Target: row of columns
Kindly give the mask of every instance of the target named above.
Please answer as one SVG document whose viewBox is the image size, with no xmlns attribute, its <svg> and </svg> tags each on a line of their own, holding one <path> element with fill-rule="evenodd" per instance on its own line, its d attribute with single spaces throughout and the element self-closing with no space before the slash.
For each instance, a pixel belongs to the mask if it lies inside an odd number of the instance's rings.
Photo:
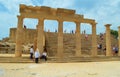
<svg viewBox="0 0 120 77">
<path fill-rule="evenodd" d="M 22 47 L 23 41 L 22 37 L 23 29 L 23 21 L 24 17 L 20 16 L 18 16 L 18 25 L 17 30 L 16 41 L 15 56 L 18 57 L 22 56 Z M 41 51 L 39 52 L 43 52 L 44 42 L 44 19 L 39 19 L 38 25 L 37 28 L 37 32 L 38 30 L 37 35 L 37 48 Z M 63 50 L 63 20 L 58 20 L 59 25 L 58 28 L 58 44 L 57 53 L 57 57 L 62 58 L 64 57 Z M 76 56 L 80 57 L 81 55 L 81 41 L 80 26 L 81 22 L 75 22 L 76 24 L 76 35 L 75 33 L 76 37 L 76 51 L 75 56 Z M 96 23 L 91 23 L 92 27 L 92 53 L 91 51 L 92 55 L 93 56 L 97 56 L 97 45 L 96 30 Z M 107 24 L 105 25 L 106 29 L 106 56 L 110 56 L 112 55 L 111 52 L 111 46 L 110 31 L 110 26 L 112 25 L 108 24 Z M 119 57 L 120 55 L 120 39 L 119 40 Z M 119 35 L 120 33 L 120 26 L 119 28 Z M 120 34 L 119 37 L 120 38 Z"/>
<path fill-rule="evenodd" d="M 23 31 L 23 21 L 24 17 L 20 16 L 18 16 L 18 25 L 17 30 L 16 41 L 15 56 L 18 57 L 22 56 L 22 47 L 23 41 L 22 37 Z M 44 19 L 39 19 L 38 25 L 37 28 L 37 47 L 40 51 L 40 53 L 42 53 L 44 49 L 43 46 L 44 48 Z M 63 58 L 64 54 L 63 53 L 63 20 L 58 20 L 59 25 L 58 28 L 58 44 L 57 53 L 57 57 L 62 58 Z M 82 23 L 78 22 L 74 22 L 76 23 L 76 54 L 74 55 L 79 56 L 81 56 L 81 39 L 80 28 L 80 24 Z M 97 54 L 97 50 L 96 45 L 97 47 L 96 36 L 96 24 L 91 24 L 92 26 L 92 56 L 96 56 Z"/>
<path fill-rule="evenodd" d="M 111 24 L 107 24 L 105 25 L 106 29 L 106 56 L 112 56 L 112 53 L 111 50 L 112 52 L 111 48 L 112 50 L 111 43 L 110 30 L 110 28 Z M 119 37 L 118 35 L 119 41 L 118 39 L 119 49 L 118 56 L 120 56 L 120 26 L 118 27 L 118 31 Z"/>
<path fill-rule="evenodd" d="M 58 44 L 57 57 L 61 58 L 61 60 L 64 56 L 63 51 L 63 21 L 62 20 L 58 20 L 59 24 L 58 31 Z M 81 39 L 80 28 L 80 24 L 82 23 L 78 22 L 74 22 L 76 23 L 76 35 L 75 33 L 76 37 L 76 51 L 75 56 L 80 57 L 81 55 Z M 97 56 L 97 45 L 96 32 L 96 23 L 90 25 L 92 25 L 92 56 Z"/>
</svg>

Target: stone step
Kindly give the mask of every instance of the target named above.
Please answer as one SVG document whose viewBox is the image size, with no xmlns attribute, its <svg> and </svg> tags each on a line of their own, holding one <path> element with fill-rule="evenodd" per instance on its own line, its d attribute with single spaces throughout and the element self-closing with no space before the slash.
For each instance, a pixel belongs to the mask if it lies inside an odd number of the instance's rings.
<svg viewBox="0 0 120 77">
<path fill-rule="evenodd" d="M 60 61 L 58 60 L 60 59 L 53 57 L 49 57 L 47 62 L 53 63 L 54 62 L 95 62 L 108 61 L 119 61 L 120 59 L 120 57 L 116 56 L 112 57 L 100 56 L 96 57 L 67 57 L 62 59 L 64 60 Z M 0 63 L 34 63 L 34 60 L 30 60 L 28 57 L 20 58 L 6 57 L 0 57 Z M 40 60 L 41 63 L 46 61 L 44 61 L 44 60 Z"/>
</svg>

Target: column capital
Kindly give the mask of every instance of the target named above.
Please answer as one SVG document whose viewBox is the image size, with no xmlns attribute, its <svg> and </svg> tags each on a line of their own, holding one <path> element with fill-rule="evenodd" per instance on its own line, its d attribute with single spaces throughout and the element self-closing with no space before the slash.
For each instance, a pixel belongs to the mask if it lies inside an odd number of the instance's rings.
<svg viewBox="0 0 120 77">
<path fill-rule="evenodd" d="M 38 18 L 38 25 L 37 26 L 41 25 L 42 23 L 42 26 L 44 22 L 44 18 Z"/>
<path fill-rule="evenodd" d="M 90 23 L 92 26 L 97 24 L 95 21 L 94 23 Z"/>
<path fill-rule="evenodd" d="M 112 25 L 110 24 L 105 24 L 106 27 L 110 27 Z"/>
<path fill-rule="evenodd" d="M 17 15 L 17 18 L 19 19 L 21 19 L 19 18 L 24 19 L 24 17 L 19 15 Z"/>
<path fill-rule="evenodd" d="M 44 18 L 38 18 L 38 20 L 44 20 Z"/>
<path fill-rule="evenodd" d="M 63 22 L 65 20 L 59 19 L 56 20 L 59 22 Z"/>
<path fill-rule="evenodd" d="M 79 21 L 73 21 L 76 23 L 82 23 Z"/>
</svg>

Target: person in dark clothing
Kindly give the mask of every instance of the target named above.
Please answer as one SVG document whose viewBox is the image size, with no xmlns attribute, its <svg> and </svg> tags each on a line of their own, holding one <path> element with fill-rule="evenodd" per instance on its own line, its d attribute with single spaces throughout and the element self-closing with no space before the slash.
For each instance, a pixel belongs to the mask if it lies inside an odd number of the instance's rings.
<svg viewBox="0 0 120 77">
<path fill-rule="evenodd" d="M 39 58 L 41 59 L 45 59 L 43 60 L 47 61 L 47 52 L 46 48 L 44 48 L 44 52 L 43 52 L 41 57 Z"/>
<path fill-rule="evenodd" d="M 34 50 L 32 45 L 31 47 L 30 50 L 30 59 L 33 59 Z"/>
<path fill-rule="evenodd" d="M 39 58 L 41 59 L 45 59 L 46 62 L 47 60 L 47 53 L 45 51 L 41 54 L 43 55 Z"/>
</svg>

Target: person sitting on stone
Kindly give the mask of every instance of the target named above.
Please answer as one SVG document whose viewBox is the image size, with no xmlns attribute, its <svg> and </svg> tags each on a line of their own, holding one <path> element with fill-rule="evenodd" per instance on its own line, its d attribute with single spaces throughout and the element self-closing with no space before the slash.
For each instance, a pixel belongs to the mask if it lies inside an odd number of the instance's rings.
<svg viewBox="0 0 120 77">
<path fill-rule="evenodd" d="M 45 50 L 42 54 L 43 55 L 39 58 L 41 59 L 45 59 L 43 60 L 47 61 L 47 52 Z"/>
</svg>

